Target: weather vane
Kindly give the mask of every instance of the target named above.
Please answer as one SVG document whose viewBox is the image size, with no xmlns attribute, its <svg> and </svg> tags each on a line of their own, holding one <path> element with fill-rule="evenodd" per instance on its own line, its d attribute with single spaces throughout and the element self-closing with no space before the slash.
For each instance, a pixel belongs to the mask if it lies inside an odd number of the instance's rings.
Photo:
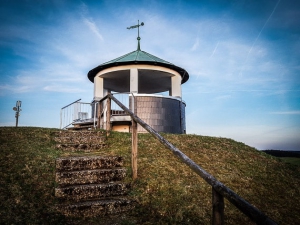
<svg viewBox="0 0 300 225">
<path fill-rule="evenodd" d="M 141 39 L 139 35 L 139 28 L 140 26 L 144 26 L 144 24 L 142 21 L 140 25 L 139 23 L 139 21 L 138 19 L 138 24 L 136 25 L 132 25 L 134 26 L 127 27 L 127 29 L 131 29 L 138 28 L 138 38 L 137 36 L 138 44 L 138 50 L 140 50 L 140 41 Z"/>
</svg>

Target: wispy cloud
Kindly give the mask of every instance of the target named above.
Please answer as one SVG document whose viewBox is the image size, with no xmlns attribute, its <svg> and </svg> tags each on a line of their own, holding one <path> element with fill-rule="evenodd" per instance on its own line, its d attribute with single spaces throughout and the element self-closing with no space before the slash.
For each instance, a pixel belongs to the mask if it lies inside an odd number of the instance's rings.
<svg viewBox="0 0 300 225">
<path fill-rule="evenodd" d="M 221 100 L 223 100 L 221 101 L 229 99 L 233 96 L 229 95 L 220 95 L 222 96 L 218 96 L 213 99 L 218 101 Z"/>
<path fill-rule="evenodd" d="M 16 93 L 25 93 L 29 92 L 33 90 L 33 87 L 32 86 L 28 86 L 24 85 L 23 86 L 15 85 L 4 85 L 0 86 L 0 96 L 3 96 Z"/>
<path fill-rule="evenodd" d="M 93 33 L 102 41 L 103 41 L 103 38 L 97 26 L 93 20 L 91 19 L 84 18 L 84 22 Z"/>
<path fill-rule="evenodd" d="M 12 77 L 8 80 L 3 80 L 3 84 L 0 87 L 0 92 L 2 96 L 8 95 L 12 93 L 26 93 L 40 91 L 67 92 L 74 92 L 76 91 L 83 92 L 83 88 L 88 89 L 89 82 L 86 77 L 87 72 L 83 69 L 79 70 L 67 65 L 63 66 L 55 64 L 51 65 L 47 65 L 41 64 L 39 69 L 35 69 L 31 68 L 27 70 L 21 70 L 15 71 L 16 76 Z M 75 86 L 75 88 L 70 88 L 70 84 L 71 85 Z M 59 86 L 57 85 L 59 82 Z M 76 87 L 80 87 L 79 89 Z"/>
<path fill-rule="evenodd" d="M 300 115 L 300 110 L 292 110 L 290 111 L 282 111 L 270 112 L 270 114 L 286 115 Z"/>
<path fill-rule="evenodd" d="M 5 85 L 0 85 L 0 96 L 5 95 L 6 92 L 8 91 L 9 92 L 13 90 L 13 89 L 12 85 L 4 84 Z"/>
<path fill-rule="evenodd" d="M 196 40 L 191 49 L 191 51 L 194 51 L 198 49 L 199 43 L 199 39 L 197 36 Z"/>
<path fill-rule="evenodd" d="M 82 93 L 86 91 L 86 90 L 74 87 L 75 86 L 69 86 L 65 85 L 67 86 L 57 85 L 48 85 L 43 88 L 43 90 L 52 92 L 69 93 Z"/>
</svg>

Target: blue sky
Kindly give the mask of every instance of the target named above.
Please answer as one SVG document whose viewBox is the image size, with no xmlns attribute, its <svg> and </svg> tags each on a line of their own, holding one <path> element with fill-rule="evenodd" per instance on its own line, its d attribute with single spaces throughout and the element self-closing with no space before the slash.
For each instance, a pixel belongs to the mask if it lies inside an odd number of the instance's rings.
<svg viewBox="0 0 300 225">
<path fill-rule="evenodd" d="M 189 81 L 183 85 L 183 98 L 186 104 L 187 133 L 230 138 L 243 142 L 258 149 L 300 150 L 300 0 L 267 0 L 253 1 L 249 0 L 163 1 L 152 0 L 129 1 L 113 0 L 101 1 L 53 0 L 46 1 L 22 0 L 1 0 L 0 5 L 0 126 L 15 126 L 15 120 L 13 108 L 17 100 L 22 100 L 22 111 L 19 120 L 19 126 L 59 127 L 59 118 L 60 108 L 80 98 L 85 102 L 90 102 L 93 97 L 93 84 L 87 78 L 88 71 L 100 64 L 130 52 L 136 49 L 136 30 L 127 30 L 126 27 L 136 24 L 138 19 L 146 24 L 140 29 L 141 49 L 147 52 L 186 69 L 190 75 Z"/>
</svg>

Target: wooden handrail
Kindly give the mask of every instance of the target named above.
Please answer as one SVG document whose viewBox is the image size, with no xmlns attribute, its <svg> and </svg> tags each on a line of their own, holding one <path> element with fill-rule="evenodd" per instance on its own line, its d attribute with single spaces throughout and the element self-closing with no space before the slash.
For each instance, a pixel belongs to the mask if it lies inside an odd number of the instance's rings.
<svg viewBox="0 0 300 225">
<path fill-rule="evenodd" d="M 101 102 L 107 98 L 113 99 L 112 100 L 131 116 L 132 120 L 139 124 L 153 136 L 161 142 L 165 146 L 176 156 L 184 163 L 188 166 L 208 183 L 213 189 L 213 215 L 213 225 L 223 224 L 223 216 L 224 204 L 222 196 L 226 198 L 230 202 L 253 221 L 260 225 L 276 225 L 278 224 L 268 217 L 262 212 L 252 205 L 245 200 L 223 184 L 197 164 L 177 148 L 164 138 L 157 132 L 137 116 L 130 110 L 120 102 L 110 93 L 99 101 Z"/>
</svg>

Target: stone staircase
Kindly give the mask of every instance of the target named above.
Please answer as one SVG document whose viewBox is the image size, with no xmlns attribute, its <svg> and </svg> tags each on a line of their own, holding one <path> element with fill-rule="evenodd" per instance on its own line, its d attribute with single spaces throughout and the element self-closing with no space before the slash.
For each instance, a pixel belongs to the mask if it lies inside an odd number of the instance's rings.
<svg viewBox="0 0 300 225">
<path fill-rule="evenodd" d="M 116 156 L 79 156 L 77 157 L 62 157 L 56 159 L 56 172 L 55 179 L 58 186 L 55 189 L 55 195 L 59 200 L 60 204 L 57 205 L 57 209 L 66 216 L 87 217 L 91 217 L 114 214 L 118 214 L 133 209 L 137 203 L 127 196 L 131 188 L 129 184 L 124 182 L 127 170 L 123 167 L 124 161 L 122 157 Z M 83 141 L 89 151 L 93 151 L 93 146 L 98 147 L 98 143 L 100 135 L 95 132 L 64 131 L 55 139 L 60 142 L 57 147 L 62 148 L 74 151 L 73 140 L 78 147 L 82 144 L 81 141 Z M 103 143 L 101 139 L 101 149 Z M 92 143 L 93 139 L 96 143 Z M 70 143 L 72 147 L 69 148 Z"/>
</svg>

